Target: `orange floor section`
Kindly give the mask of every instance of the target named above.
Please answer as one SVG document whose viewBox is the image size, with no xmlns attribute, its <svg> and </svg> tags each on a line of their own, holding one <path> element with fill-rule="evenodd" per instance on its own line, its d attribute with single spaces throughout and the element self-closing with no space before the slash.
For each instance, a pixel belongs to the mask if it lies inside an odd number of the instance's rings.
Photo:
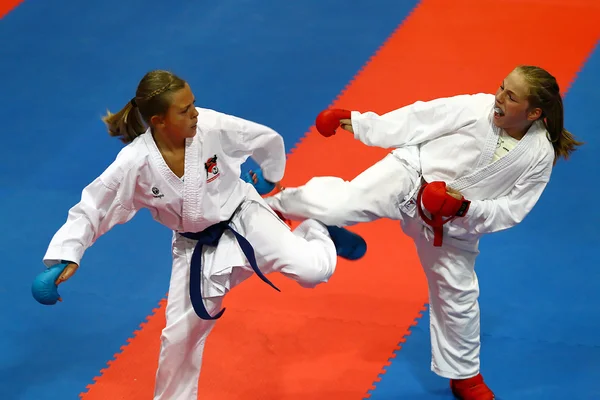
<svg viewBox="0 0 600 400">
<path fill-rule="evenodd" d="M 331 282 L 314 290 L 306 290 L 278 275 L 271 278 L 283 291 L 279 294 L 254 277 L 233 291 L 226 298 L 227 311 L 209 338 L 200 383 L 200 399 L 241 400 L 362 399 L 427 301 L 425 281 L 411 244 L 402 234 L 397 224 L 388 220 L 354 227 L 369 243 L 369 254 L 359 262 L 341 262 Z M 450 2 L 443 0 L 424 0 L 333 104 L 338 107 L 383 112 L 415 101 L 456 94 L 495 90 L 500 81 L 518 63 L 557 66 L 552 70 L 565 90 L 600 36 L 598 17 L 579 7 L 582 1 L 574 1 L 568 6 L 550 2 L 526 1 L 506 15 L 502 1 L 461 0 Z M 125 399 L 151 399 L 158 352 L 160 331 L 164 325 L 164 302 L 156 311 L 82 396 L 85 400 Z M 385 155 L 386 150 L 367 148 L 343 133 L 326 140 L 311 129 L 304 140 L 292 151 L 284 184 L 290 186 L 302 184 L 315 175 L 334 175 L 351 178 Z M 489 32 L 486 27 L 500 24 L 506 27 L 498 33 Z M 527 54 L 531 45 L 541 48 L 533 58 Z M 598 32 L 580 37 L 577 32 Z M 428 354 L 423 354 L 423 363 L 427 363 Z"/>
<path fill-rule="evenodd" d="M 12 10 L 20 4 L 23 0 L 2 0 L 0 3 L 0 18 L 2 18 L 6 15 Z"/>
</svg>

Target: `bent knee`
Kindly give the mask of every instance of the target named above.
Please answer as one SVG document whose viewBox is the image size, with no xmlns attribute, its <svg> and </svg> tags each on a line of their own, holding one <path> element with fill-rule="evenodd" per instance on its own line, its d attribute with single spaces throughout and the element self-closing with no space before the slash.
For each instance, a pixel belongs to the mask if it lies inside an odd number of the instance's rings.
<svg viewBox="0 0 600 400">
<path fill-rule="evenodd" d="M 331 248 L 323 243 L 316 243 L 312 242 L 310 247 L 297 258 L 296 262 L 291 268 L 291 274 L 294 275 L 296 281 L 303 287 L 312 288 L 322 283 L 327 283 L 335 271 L 337 260 L 337 255 L 335 252 L 335 247 Z M 318 245 L 320 249 L 315 249 Z"/>
<path fill-rule="evenodd" d="M 296 281 L 303 287 L 314 287 L 321 283 L 327 282 L 335 271 L 337 260 L 337 255 L 333 242 L 328 242 L 326 238 L 321 239 L 311 238 L 306 239 L 300 237 L 293 249 L 288 247 L 287 254 L 280 261 L 281 263 L 277 269 L 283 274 Z"/>
<path fill-rule="evenodd" d="M 315 268 L 307 269 L 309 268 L 304 269 L 297 274 L 298 278 L 298 282 L 302 287 L 309 288 L 313 288 L 322 283 L 327 283 L 333 274 L 334 270 L 334 265 L 323 265 L 322 268 Z"/>
</svg>

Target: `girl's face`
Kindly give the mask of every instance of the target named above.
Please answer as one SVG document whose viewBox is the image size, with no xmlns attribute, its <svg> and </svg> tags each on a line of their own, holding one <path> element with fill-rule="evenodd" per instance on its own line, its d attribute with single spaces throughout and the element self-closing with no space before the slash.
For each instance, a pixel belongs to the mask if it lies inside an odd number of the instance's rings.
<svg viewBox="0 0 600 400">
<path fill-rule="evenodd" d="M 171 137 L 177 139 L 183 139 L 195 136 L 197 123 L 198 112 L 194 106 L 195 100 L 194 96 L 187 82 L 184 88 L 173 93 L 171 99 L 171 103 L 165 115 L 158 118 L 155 125 L 159 125 L 162 132 Z"/>
<path fill-rule="evenodd" d="M 511 134 L 525 133 L 530 125 L 541 116 L 541 109 L 537 108 L 531 109 L 530 104 L 528 100 L 529 90 L 528 84 L 522 74 L 517 70 L 513 70 L 503 81 L 496 93 L 495 98 L 494 118 L 493 119 L 495 125 Z"/>
</svg>

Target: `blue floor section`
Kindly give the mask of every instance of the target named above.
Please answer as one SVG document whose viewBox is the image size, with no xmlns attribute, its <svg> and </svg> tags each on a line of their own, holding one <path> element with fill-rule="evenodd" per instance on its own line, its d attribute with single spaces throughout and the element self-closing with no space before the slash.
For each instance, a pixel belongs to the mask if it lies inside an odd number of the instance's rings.
<svg viewBox="0 0 600 400">
<path fill-rule="evenodd" d="M 598 156 L 600 152 L 600 123 L 596 117 L 600 98 L 600 44 L 580 73 L 565 98 L 565 127 L 587 144 L 574 153 L 571 161 L 558 163 L 546 191 L 535 208 L 522 224 L 510 230 L 489 236 L 482 241 L 481 252 L 476 268 L 481 288 L 482 336 L 482 373 L 499 400 L 571 399 L 576 400 L 600 399 L 600 289 L 600 254 L 597 249 L 600 242 L 600 215 L 594 204 L 599 192 L 596 184 L 600 179 Z M 425 313 L 382 377 L 370 400 L 405 399 L 452 399 L 447 380 L 437 377 L 429 370 L 430 344 L 428 313 Z"/>
<path fill-rule="evenodd" d="M 117 112 L 133 95 L 139 79 L 148 69 L 171 69 L 189 81 L 200 106 L 212 108 L 267 124 L 284 134 L 288 150 L 307 130 L 320 110 L 329 105 L 347 83 L 416 5 L 416 0 L 327 1 L 309 0 L 298 2 L 244 0 L 212 2 L 117 1 L 27 0 L 0 21 L 0 86 L 4 95 L 0 101 L 2 145 L 0 149 L 0 219 L 5 230 L 0 234 L 5 274 L 0 286 L 0 355 L 0 399 L 49 400 L 76 399 L 167 292 L 170 269 L 170 232 L 153 222 L 147 212 L 142 212 L 129 223 L 115 228 L 87 251 L 78 274 L 59 290 L 65 301 L 54 308 L 39 306 L 30 295 L 31 280 L 43 267 L 40 262 L 50 238 L 66 218 L 68 208 L 79 200 L 81 189 L 105 169 L 122 146 L 118 140 L 109 138 L 100 119 L 107 108 Z"/>
<path fill-rule="evenodd" d="M 482 367 L 485 380 L 494 391 L 498 400 L 522 400 L 573 399 L 590 400 L 600 398 L 600 387 L 597 380 L 599 375 L 600 346 L 585 346 L 570 342 L 553 342 L 541 341 L 534 337 L 524 339 L 517 337 L 504 337 L 484 326 L 482 341 Z M 412 328 L 407 341 L 397 353 L 390 366 L 385 368 L 385 372 L 370 397 L 371 400 L 409 399 L 414 400 L 451 400 L 455 398 L 450 393 L 448 380 L 439 377 L 429 371 L 429 314 L 426 313 L 417 326 Z M 488 306 L 485 311 L 490 312 L 492 307 Z M 499 304 L 493 308 L 500 308 L 503 304 Z"/>
</svg>

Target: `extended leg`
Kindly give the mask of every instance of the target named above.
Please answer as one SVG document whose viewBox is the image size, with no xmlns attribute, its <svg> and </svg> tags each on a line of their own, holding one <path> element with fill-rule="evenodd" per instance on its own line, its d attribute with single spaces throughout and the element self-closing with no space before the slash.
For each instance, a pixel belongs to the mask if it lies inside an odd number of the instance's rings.
<svg viewBox="0 0 600 400">
<path fill-rule="evenodd" d="M 418 173 L 395 155 L 390 154 L 366 170 L 350 182 L 336 177 L 314 177 L 304 185 L 296 188 L 289 188 L 265 199 L 272 208 L 282 214 L 286 218 L 293 220 L 315 219 L 328 225 L 347 226 L 362 222 L 369 222 L 380 218 L 401 219 L 399 205 L 418 183 Z"/>
</svg>

